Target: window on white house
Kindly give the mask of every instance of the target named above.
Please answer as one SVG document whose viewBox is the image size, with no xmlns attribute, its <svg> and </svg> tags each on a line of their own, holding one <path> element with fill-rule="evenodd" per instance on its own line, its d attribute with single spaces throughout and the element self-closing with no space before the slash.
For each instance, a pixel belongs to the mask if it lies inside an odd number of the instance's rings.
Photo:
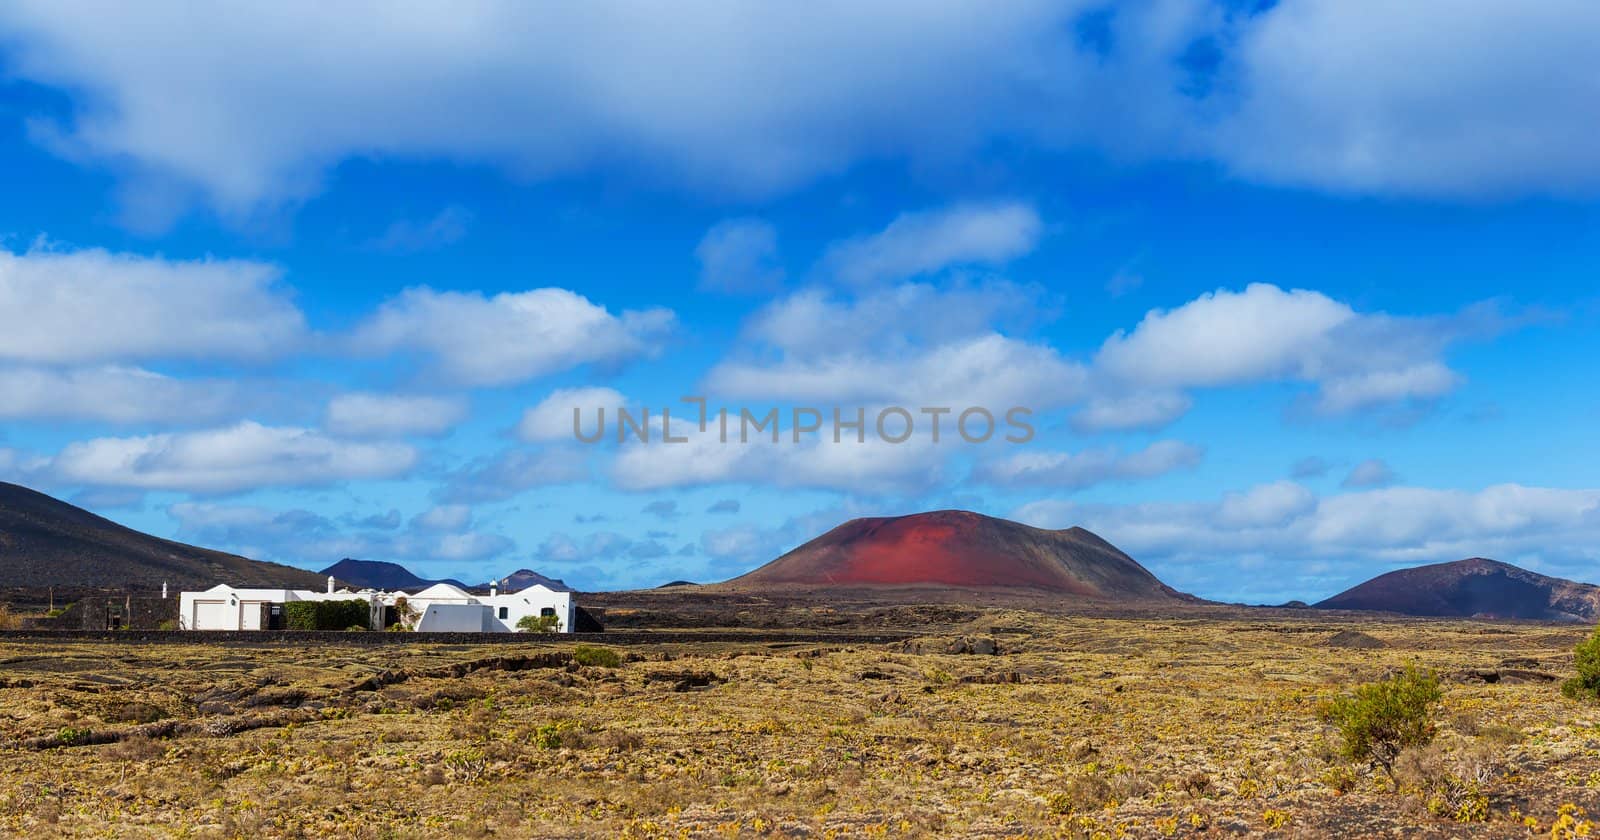
<svg viewBox="0 0 1600 840">
<path fill-rule="evenodd" d="M 553 616 L 556 614 L 554 609 L 550 607 L 545 607 L 540 609 L 540 616 L 545 617 Z"/>
<path fill-rule="evenodd" d="M 508 607 L 502 606 L 498 608 L 498 617 L 501 619 L 507 619 L 509 612 Z"/>
</svg>

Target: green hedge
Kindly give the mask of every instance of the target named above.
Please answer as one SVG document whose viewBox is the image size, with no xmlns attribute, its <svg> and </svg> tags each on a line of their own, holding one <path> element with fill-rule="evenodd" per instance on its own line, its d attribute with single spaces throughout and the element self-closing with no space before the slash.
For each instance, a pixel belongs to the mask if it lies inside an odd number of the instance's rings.
<svg viewBox="0 0 1600 840">
<path fill-rule="evenodd" d="M 285 629 L 296 630 L 341 631 L 353 627 L 370 629 L 370 607 L 366 601 L 348 599 L 333 601 L 293 601 L 284 604 Z"/>
</svg>

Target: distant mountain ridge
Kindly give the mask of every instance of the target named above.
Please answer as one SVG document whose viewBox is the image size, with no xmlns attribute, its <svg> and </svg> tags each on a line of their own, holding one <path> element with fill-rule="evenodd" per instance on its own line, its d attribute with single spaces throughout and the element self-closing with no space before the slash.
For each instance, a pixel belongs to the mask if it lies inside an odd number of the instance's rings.
<svg viewBox="0 0 1600 840">
<path fill-rule="evenodd" d="M 466 584 L 454 579 L 431 580 L 420 577 L 399 564 L 385 561 L 373 561 L 345 558 L 321 571 L 322 576 L 332 576 L 358 589 L 367 588 L 382 590 L 419 590 L 437 583 L 447 583 L 464 589 L 468 588 Z"/>
<path fill-rule="evenodd" d="M 1470 559 L 1406 568 L 1380 575 L 1316 604 L 1315 608 L 1393 612 L 1412 616 L 1517 619 L 1593 622 L 1600 618 L 1600 586 L 1542 575 L 1509 564 L 1485 558 Z"/>
<path fill-rule="evenodd" d="M 0 586 L 30 588 L 53 586 L 158 590 L 165 582 L 172 590 L 208 588 L 222 582 L 230 585 L 319 589 L 325 586 L 325 577 L 304 569 L 260 561 L 151 536 L 116 523 L 65 502 L 20 485 L 0 482 Z"/>
<path fill-rule="evenodd" d="M 501 588 L 506 591 L 516 592 L 534 585 L 542 585 L 554 591 L 575 591 L 562 580 L 548 577 L 528 569 L 520 569 L 503 578 L 498 581 Z"/>
<path fill-rule="evenodd" d="M 1047 530 L 967 511 L 943 510 L 902 516 L 853 519 L 759 568 L 717 586 L 743 589 L 789 585 L 820 587 L 890 586 L 1024 589 L 1102 600 L 1199 602 L 1197 598 L 1171 589 L 1121 550 L 1083 528 Z"/>
<path fill-rule="evenodd" d="M 456 579 L 425 579 L 399 564 L 385 561 L 371 561 L 346 558 L 320 572 L 325 576 L 332 576 L 355 587 L 388 590 L 417 591 L 439 583 L 447 584 L 469 591 L 482 591 L 488 589 L 488 584 L 470 585 Z M 528 569 L 520 569 L 496 581 L 502 590 L 514 592 L 539 584 L 556 591 L 573 591 L 563 581 L 548 577 Z"/>
</svg>

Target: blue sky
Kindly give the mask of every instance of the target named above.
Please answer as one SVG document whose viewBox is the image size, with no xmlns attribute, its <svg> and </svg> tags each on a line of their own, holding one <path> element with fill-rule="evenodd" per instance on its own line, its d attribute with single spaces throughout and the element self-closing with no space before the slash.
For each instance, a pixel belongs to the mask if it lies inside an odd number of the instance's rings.
<svg viewBox="0 0 1600 840">
<path fill-rule="evenodd" d="M 1297 2 L 782 4 L 457 4 L 448 10 L 372 4 L 242 4 L 225 15 L 164 2 L 96 12 L 23 0 L 0 14 L 0 474 L 153 533 L 317 569 L 350 555 L 472 581 L 526 566 L 592 589 L 732 577 L 851 517 L 960 506 L 1047 527 L 1090 526 L 1182 590 L 1257 603 L 1320 598 L 1396 566 L 1484 555 L 1570 578 L 1600 578 L 1600 490 L 1591 433 L 1600 415 L 1591 363 L 1600 351 L 1600 99 L 1593 4 L 1552 0 L 1465 12 L 1455 3 Z M 925 422 L 905 445 L 870 442 L 577 444 L 562 424 L 574 405 L 689 410 L 685 394 L 751 410 L 1028 406 L 1038 433 L 1027 444 L 932 442 Z"/>
</svg>

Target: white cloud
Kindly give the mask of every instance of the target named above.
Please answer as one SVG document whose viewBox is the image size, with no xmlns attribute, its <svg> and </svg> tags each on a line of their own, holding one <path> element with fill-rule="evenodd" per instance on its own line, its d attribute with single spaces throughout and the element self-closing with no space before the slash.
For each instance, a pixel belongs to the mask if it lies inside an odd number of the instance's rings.
<svg viewBox="0 0 1600 840">
<path fill-rule="evenodd" d="M 710 1 L 649 8 L 606 2 L 551 6 L 487 0 L 449 9 L 364 2 L 293 6 L 258 1 L 200 10 L 177 2 L 105 6 L 92 15 L 45 0 L 17 0 L 0 9 L 11 74 L 77 95 L 70 117 L 36 116 L 32 136 L 70 159 L 112 165 L 126 176 L 130 197 L 196 194 L 229 215 L 314 194 L 328 169 L 350 157 L 487 163 L 525 180 L 612 166 L 643 171 L 671 184 L 755 194 L 796 187 L 864 161 L 951 162 L 997 147 L 1093 150 L 1122 159 L 1214 159 L 1248 178 L 1344 191 L 1433 195 L 1593 192 L 1600 184 L 1600 154 L 1589 140 L 1598 107 L 1591 87 L 1600 14 L 1588 0 L 1547 0 L 1462 11 L 1446 0 L 1394 5 L 1370 0 L 1300 0 L 1249 13 L 1204 0 L 1135 4 L 1110 10 L 1091 2 L 942 2 L 932 14 L 925 3 L 765 5 L 757 11 Z M 1085 13 L 1101 13 L 1109 37 L 1089 43 L 1077 25 Z M 1215 71 L 1184 61 L 1200 43 L 1220 52 Z"/>
<path fill-rule="evenodd" d="M 842 299 L 822 290 L 807 290 L 774 302 L 755 315 L 743 333 L 748 352 L 720 362 L 707 376 L 705 386 L 710 393 L 733 398 L 767 398 L 829 404 L 852 400 L 892 402 L 914 407 L 986 407 L 998 414 L 1017 405 L 1041 410 L 1080 399 L 1086 379 L 1085 370 L 1044 344 L 1032 343 L 997 332 L 997 324 L 1025 322 L 1039 302 L 1037 291 L 1008 284 L 956 285 L 942 289 L 914 282 Z"/>
<path fill-rule="evenodd" d="M 460 530 L 466 523 L 453 530 L 434 528 L 420 522 L 427 514 L 414 518 L 412 527 L 397 533 L 341 527 L 325 516 L 300 509 L 281 510 L 251 505 L 234 505 L 205 502 L 182 502 L 171 505 L 167 511 L 178 523 L 178 538 L 251 557 L 320 569 L 344 557 L 407 562 L 413 572 L 428 573 L 415 564 L 442 561 L 475 563 L 501 556 L 515 548 L 514 542 L 499 534 Z"/>
<path fill-rule="evenodd" d="M 1378 487 L 1393 483 L 1396 477 L 1390 466 L 1381 459 L 1370 459 L 1357 464 L 1345 478 L 1342 485 L 1346 488 L 1365 488 Z"/>
<path fill-rule="evenodd" d="M 1116 430 L 1154 430 L 1167 426 L 1185 414 L 1192 405 L 1192 399 L 1185 393 L 1164 391 L 1146 391 L 1129 394 L 1102 393 L 1093 395 L 1072 418 L 1072 425 L 1077 431 L 1088 432 Z"/>
<path fill-rule="evenodd" d="M 388 443 L 354 443 L 331 438 L 313 430 L 289 427 L 269 427 L 247 421 L 225 428 L 183 433 L 117 438 L 101 438 L 70 444 L 50 461 L 49 474 L 59 483 L 194 492 L 229 492 L 275 486 L 314 486 L 354 479 L 380 479 L 400 476 L 410 471 L 419 456 L 410 446 Z"/>
<path fill-rule="evenodd" d="M 1237 528 L 1268 527 L 1286 523 L 1315 509 L 1317 499 L 1307 488 L 1292 481 L 1281 481 L 1257 486 L 1244 493 L 1231 493 L 1224 496 L 1217 512 L 1217 521 L 1221 526 Z"/>
<path fill-rule="evenodd" d="M 599 576 L 613 581 L 639 584 L 653 570 L 640 562 L 656 560 L 667 556 L 670 552 L 664 544 L 653 538 L 637 539 L 615 532 L 601 531 L 578 538 L 559 532 L 549 535 L 534 553 L 534 561 L 542 566 L 582 566 L 584 575 L 591 577 Z M 669 569 L 679 566 L 676 562 L 667 564 Z"/>
<path fill-rule="evenodd" d="M 1057 487 L 1076 490 L 1107 482 L 1153 478 L 1181 469 L 1192 469 L 1202 461 L 1203 451 L 1198 447 L 1178 441 L 1157 441 L 1137 452 L 1128 453 L 1112 448 L 1093 449 L 1076 453 L 1056 452 L 1024 452 L 982 462 L 974 469 L 973 478 L 978 481 L 1004 487 Z"/>
<path fill-rule="evenodd" d="M 328 430 L 339 435 L 362 437 L 384 437 L 412 435 L 442 435 L 464 419 L 468 410 L 463 400 L 451 398 L 363 393 L 351 393 L 337 396 L 329 402 L 324 423 Z"/>
<path fill-rule="evenodd" d="M 288 16 L 274 3 L 244 3 L 225 13 L 155 5 L 127 15 L 110 6 L 87 18 L 49 3 L 11 3 L 0 15 L 0 33 L 14 44 L 9 69 L 21 77 L 82 92 L 85 100 L 66 125 L 40 121 L 34 132 L 67 157 L 116 161 L 143 177 L 173 180 L 231 214 L 315 193 L 326 170 L 349 155 L 486 162 L 532 178 L 614 164 L 674 173 L 663 180 L 751 193 L 767 192 L 845 168 L 865 153 L 935 155 L 976 144 L 999 123 L 1014 126 L 1023 115 L 1002 113 L 1023 86 L 1037 88 L 1036 67 L 1076 65 L 1070 44 L 1052 43 L 1037 33 L 1062 30 L 1073 8 L 1049 3 L 950 3 L 934 15 L 907 3 L 740 10 L 709 2 L 655 9 L 612 3 L 545 8 L 490 0 L 447 10 L 369 4 L 299 5 Z"/>
<path fill-rule="evenodd" d="M 211 379 L 178 379 L 135 367 L 106 365 L 82 368 L 65 368 L 32 366 L 0 367 L 0 418 L 86 420 L 120 424 L 161 423 L 202 423 L 238 416 L 255 408 L 265 408 L 266 397 L 279 389 L 259 384 L 247 389 L 232 381 Z"/>
<path fill-rule="evenodd" d="M 525 449 L 507 449 L 493 455 L 476 459 L 449 474 L 436 494 L 440 501 L 451 503 L 469 503 L 502 501 L 534 487 L 585 481 L 590 475 L 589 452 L 571 448 Z"/>
<path fill-rule="evenodd" d="M 411 288 L 385 303 L 355 331 L 351 341 L 358 351 L 373 353 L 412 351 L 431 356 L 438 376 L 460 385 L 507 385 L 590 363 L 615 363 L 655 352 L 658 340 L 674 325 L 672 312 L 662 309 L 627 311 L 617 316 L 579 294 L 554 287 L 487 297 L 475 292 L 440 292 L 425 288 Z"/>
<path fill-rule="evenodd" d="M 1223 118 L 1209 140 L 1211 150 L 1238 172 L 1255 179 L 1347 192 L 1466 196 L 1495 196 L 1533 192 L 1592 194 L 1600 185 L 1600 147 L 1593 142 L 1593 126 L 1600 123 L 1600 98 L 1595 94 L 1600 8 L 1584 0 L 1539 0 L 1509 5 L 1484 3 L 1467 10 L 1449 0 L 1423 0 L 1398 6 L 1378 0 L 1303 0 L 1281 3 L 1243 25 L 1225 73 L 1237 84 L 1237 108 Z"/>
<path fill-rule="evenodd" d="M 1427 404 L 1452 392 L 1463 380 L 1439 358 L 1454 343 L 1499 332 L 1512 323 L 1491 305 L 1480 305 L 1443 318 L 1400 318 L 1381 313 L 1362 313 L 1317 291 L 1283 289 L 1259 282 L 1237 292 L 1224 289 L 1206 294 L 1172 310 L 1152 309 L 1131 332 L 1119 330 L 1105 341 L 1095 359 L 1096 375 L 1122 389 L 1151 389 L 1144 399 L 1159 402 L 1180 389 L 1239 385 L 1271 381 L 1307 382 L 1317 387 L 1308 404 L 1315 413 L 1328 415 L 1397 404 Z"/>
<path fill-rule="evenodd" d="M 1168 577 L 1210 582 L 1209 596 L 1240 597 L 1262 585 L 1278 596 L 1325 597 L 1394 565 L 1442 562 L 1480 555 L 1536 568 L 1552 574 L 1592 579 L 1593 563 L 1600 558 L 1600 490 L 1539 488 L 1512 484 L 1496 485 L 1474 492 L 1413 487 L 1362 490 L 1315 499 L 1301 486 L 1281 481 L 1213 502 L 1152 503 L 1123 505 L 1079 503 L 1060 499 L 1040 500 L 1020 507 L 1012 516 L 1040 527 L 1086 526 Z M 1276 567 L 1272 574 L 1236 579 L 1239 559 Z"/>
<path fill-rule="evenodd" d="M 453 504 L 436 506 L 416 516 L 412 521 L 412 527 L 420 530 L 433 531 L 458 532 L 467 528 L 472 520 L 472 510 L 468 505 Z"/>
<path fill-rule="evenodd" d="M 307 327 L 289 292 L 279 286 L 280 271 L 270 264 L 240 260 L 181 261 L 113 253 L 98 249 L 63 251 L 38 248 L 21 253 L 0 250 L 0 358 L 32 363 L 69 364 L 167 359 L 267 359 L 300 350 Z"/>
<path fill-rule="evenodd" d="M 1340 413 L 1409 399 L 1428 400 L 1446 396 L 1460 385 L 1463 378 L 1440 362 L 1428 361 L 1402 368 L 1353 373 L 1322 382 L 1316 406 L 1327 413 Z"/>
<path fill-rule="evenodd" d="M 958 205 L 934 211 L 902 214 L 880 233 L 841 242 L 830 247 L 822 262 L 828 274 L 850 284 L 862 285 L 901 280 L 942 270 L 955 264 L 1002 264 L 1033 251 L 1044 226 L 1032 206 L 1013 202 L 1005 203 Z"/>
<path fill-rule="evenodd" d="M 583 434 L 592 434 L 599 412 L 603 410 L 608 422 L 615 422 L 617 408 L 630 406 L 625 397 L 614 389 L 599 387 L 582 387 L 554 390 L 540 403 L 525 411 L 516 428 L 517 437 L 527 442 L 574 441 L 576 437 L 574 427 L 574 410 L 580 412 L 579 420 L 584 423 Z"/>
<path fill-rule="evenodd" d="M 747 525 L 723 529 L 713 529 L 702 533 L 700 541 L 700 549 L 708 556 L 715 559 L 753 561 L 760 557 L 770 541 L 768 534 L 756 527 Z"/>
<path fill-rule="evenodd" d="M 1290 477 L 1297 480 L 1302 479 L 1318 478 L 1327 474 L 1331 467 L 1327 460 L 1319 456 L 1307 456 L 1296 461 L 1290 468 Z"/>
<path fill-rule="evenodd" d="M 991 334 L 941 345 L 921 352 L 886 358 L 862 355 L 843 355 L 817 359 L 792 360 L 773 365 L 732 362 L 721 363 L 708 375 L 706 387 L 711 393 L 737 398 L 766 398 L 810 402 L 825 406 L 852 401 L 881 401 L 905 406 L 912 410 L 922 407 L 946 407 L 958 412 L 972 406 L 989 408 L 997 417 L 1016 406 L 1039 410 L 1075 400 L 1082 394 L 1085 379 L 1082 369 L 1049 347 Z"/>
<path fill-rule="evenodd" d="M 778 261 L 777 235 L 774 226 L 756 217 L 723 220 L 710 228 L 696 247 L 695 254 L 700 266 L 700 286 L 702 290 L 736 293 L 756 293 L 773 291 L 782 285 L 784 273 Z"/>
<path fill-rule="evenodd" d="M 1217 290 L 1172 310 L 1151 310 L 1131 333 L 1117 331 L 1100 349 L 1096 363 L 1110 374 L 1124 380 L 1162 386 L 1218 386 L 1309 373 L 1331 332 L 1357 316 L 1350 307 L 1311 290 L 1284 291 L 1275 286 L 1257 283 L 1240 292 Z"/>
<path fill-rule="evenodd" d="M 0 479 L 18 483 L 28 483 L 43 470 L 48 467 L 48 460 L 34 454 L 11 448 L 0 446 Z"/>
<path fill-rule="evenodd" d="M 659 421 L 649 444 L 628 439 L 610 465 L 610 480 L 621 489 L 635 491 L 727 484 L 751 484 L 789 488 L 823 489 L 866 494 L 908 493 L 926 490 L 935 485 L 943 471 L 943 452 L 953 452 L 955 436 L 952 432 L 935 445 L 922 433 L 896 445 L 875 437 L 873 415 L 868 415 L 864 442 L 859 442 L 852 431 L 843 431 L 840 443 L 834 443 L 831 417 L 823 419 L 821 432 L 805 435 L 795 444 L 790 419 L 780 411 L 781 434 L 776 444 L 769 435 L 752 431 L 747 442 L 742 442 L 738 414 L 730 414 L 728 440 L 723 441 L 718 423 L 714 418 L 702 434 L 693 422 L 673 422 L 671 433 L 689 439 L 681 444 L 661 441 Z M 900 427 L 890 425 L 890 434 L 897 434 Z"/>
</svg>

